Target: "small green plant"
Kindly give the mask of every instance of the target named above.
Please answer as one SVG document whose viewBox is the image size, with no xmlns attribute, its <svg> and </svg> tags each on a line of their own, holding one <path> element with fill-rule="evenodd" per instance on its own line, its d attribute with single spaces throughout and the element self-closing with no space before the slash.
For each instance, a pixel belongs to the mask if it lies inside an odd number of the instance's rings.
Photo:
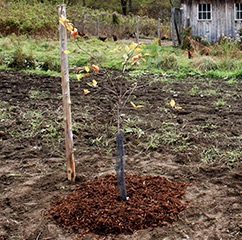
<svg viewBox="0 0 242 240">
<path fill-rule="evenodd" d="M 226 164 L 227 165 L 231 167 L 233 167 L 241 161 L 241 157 L 242 151 L 240 150 L 241 151 L 231 150 L 231 151 L 229 150 L 222 154 L 224 161 Z"/>
<path fill-rule="evenodd" d="M 214 89 L 206 89 L 200 92 L 204 95 L 214 95 L 215 96 L 219 93 Z"/>
<path fill-rule="evenodd" d="M 102 142 L 103 136 L 99 136 L 101 137 L 96 137 L 96 138 L 91 140 L 91 144 L 94 145 L 98 145 Z"/>
<path fill-rule="evenodd" d="M 227 103 L 222 99 L 218 99 L 214 104 L 215 107 L 222 107 Z"/>
<path fill-rule="evenodd" d="M 148 136 L 148 142 L 146 144 L 146 149 L 145 149 L 146 151 L 151 150 L 156 150 L 158 148 L 160 139 L 163 138 L 159 135 L 161 134 L 155 133 Z"/>
<path fill-rule="evenodd" d="M 238 82 L 237 78 L 233 77 L 231 77 L 227 82 L 227 84 L 232 85 L 237 83 Z"/>
<path fill-rule="evenodd" d="M 123 129 L 124 133 L 126 133 L 133 134 L 137 136 L 138 139 L 142 137 L 145 133 L 144 132 L 141 128 L 137 127 L 131 127 L 129 126 L 125 127 L 125 125 Z"/>
<path fill-rule="evenodd" d="M 199 87 L 195 85 L 195 86 L 192 87 L 190 91 L 189 91 L 191 95 L 196 95 L 199 91 Z"/>
<path fill-rule="evenodd" d="M 0 122 L 4 122 L 5 121 L 9 118 L 11 117 L 11 110 L 10 110 L 7 102 L 3 101 L 0 100 Z"/>
<path fill-rule="evenodd" d="M 201 158 L 203 162 L 209 163 L 218 162 L 222 162 L 227 165 L 231 167 L 232 167 L 238 163 L 241 159 L 241 151 L 230 150 L 226 151 L 222 151 L 216 147 L 214 146 L 210 148 L 205 150 L 201 153 Z"/>
<path fill-rule="evenodd" d="M 205 150 L 201 153 L 201 158 L 203 162 L 207 163 L 211 163 L 217 161 L 219 157 L 220 153 L 219 149 L 213 146 L 213 147 L 210 148 Z"/>
</svg>

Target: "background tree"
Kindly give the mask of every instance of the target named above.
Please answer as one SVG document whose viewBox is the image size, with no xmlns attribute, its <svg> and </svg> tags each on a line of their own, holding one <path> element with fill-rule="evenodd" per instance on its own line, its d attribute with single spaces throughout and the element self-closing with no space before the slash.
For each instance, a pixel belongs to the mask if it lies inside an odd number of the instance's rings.
<svg viewBox="0 0 242 240">
<path fill-rule="evenodd" d="M 74 5 L 88 7 L 87 8 L 108 10 L 122 14 L 126 16 L 130 13 L 135 15 L 144 16 L 157 19 L 160 18 L 164 21 L 171 17 L 171 7 L 180 7 L 180 0 L 119 0 L 121 1 L 113 0 L 99 0 L 101 1 L 93 0 L 12 0 L 12 2 L 20 2 L 18 1 L 27 2 L 31 4 L 37 2 L 41 2 L 45 3 L 49 2 L 55 5 L 64 4 L 74 6 Z M 5 0 L 6 4 L 9 1 Z"/>
<path fill-rule="evenodd" d="M 121 6 L 123 15 L 125 15 L 126 17 L 127 13 L 127 4 L 128 0 L 121 0 Z"/>
<path fill-rule="evenodd" d="M 169 0 L 171 7 L 180 7 L 180 0 Z"/>
<path fill-rule="evenodd" d="M 133 10 L 132 0 L 129 0 L 129 12 L 132 12 Z"/>
</svg>

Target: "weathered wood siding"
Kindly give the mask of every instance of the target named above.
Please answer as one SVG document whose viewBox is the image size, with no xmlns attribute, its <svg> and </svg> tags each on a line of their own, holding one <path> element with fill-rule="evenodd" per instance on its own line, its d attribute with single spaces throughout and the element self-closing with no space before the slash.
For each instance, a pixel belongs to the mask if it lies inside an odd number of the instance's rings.
<svg viewBox="0 0 242 240">
<path fill-rule="evenodd" d="M 183 15 L 183 27 L 186 27 L 187 23 L 189 22 L 192 28 L 192 32 L 194 36 L 200 36 L 205 38 L 212 43 L 216 42 L 223 34 L 229 36 L 236 37 L 240 28 L 242 28 L 242 20 L 235 20 L 235 14 L 234 3 L 242 3 L 242 1 L 220 0 L 184 0 L 180 2 L 182 2 Z M 197 8 L 198 4 L 203 4 L 206 3 L 210 3 L 212 6 L 212 20 L 198 20 L 197 12 Z"/>
</svg>

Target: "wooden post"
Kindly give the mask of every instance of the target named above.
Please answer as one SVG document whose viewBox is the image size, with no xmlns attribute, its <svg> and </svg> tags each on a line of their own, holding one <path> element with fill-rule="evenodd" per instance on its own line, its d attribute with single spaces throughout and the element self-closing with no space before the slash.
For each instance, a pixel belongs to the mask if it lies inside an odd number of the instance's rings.
<svg viewBox="0 0 242 240">
<path fill-rule="evenodd" d="M 172 17 L 172 38 L 173 46 L 176 46 L 176 42 L 178 42 L 178 46 L 181 45 L 180 32 L 180 25 L 179 27 L 180 21 L 180 17 L 181 17 L 180 13 L 180 9 L 173 7 L 171 11 Z"/>
<path fill-rule="evenodd" d="M 100 15 L 98 15 L 97 20 L 97 35 L 99 38 L 100 30 Z"/>
<path fill-rule="evenodd" d="M 136 42 L 139 43 L 139 17 L 137 17 L 136 20 Z"/>
<path fill-rule="evenodd" d="M 161 20 L 159 17 L 158 22 L 158 27 L 157 34 L 158 32 L 158 37 L 159 41 L 158 39 L 158 45 L 161 46 Z"/>
<path fill-rule="evenodd" d="M 65 54 L 65 50 L 67 50 L 67 31 L 65 27 L 61 24 L 59 24 L 59 30 L 60 52 L 61 65 L 62 85 L 63 104 L 64 120 L 64 124 L 65 142 L 65 146 L 67 162 L 67 178 L 74 183 L 76 175 L 75 170 L 75 163 L 73 149 L 73 136 L 72 131 L 71 108 L 70 91 L 69 84 L 69 76 L 68 57 L 66 53 Z M 65 5 L 62 5 L 58 6 L 58 13 L 59 17 L 62 16 L 66 18 L 66 7 Z"/>
</svg>

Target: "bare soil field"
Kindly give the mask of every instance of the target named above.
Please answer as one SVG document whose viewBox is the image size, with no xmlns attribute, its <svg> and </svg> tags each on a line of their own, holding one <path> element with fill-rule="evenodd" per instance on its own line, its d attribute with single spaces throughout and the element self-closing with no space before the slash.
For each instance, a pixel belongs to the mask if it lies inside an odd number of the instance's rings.
<svg viewBox="0 0 242 240">
<path fill-rule="evenodd" d="M 182 79 L 175 79 L 163 75 L 127 73 L 126 80 L 122 85 L 124 91 L 137 82 L 137 87 L 129 100 L 142 107 L 135 109 L 128 101 L 121 117 L 121 123 L 125 140 L 127 192 L 130 198 L 126 201 L 119 200 L 115 177 L 115 165 L 116 153 L 115 136 L 117 123 L 114 96 L 108 92 L 108 76 L 112 78 L 113 88 L 119 88 L 120 72 L 108 70 L 78 81 L 70 80 L 71 90 L 73 129 L 77 178 L 75 184 L 68 182 L 66 178 L 66 165 L 64 143 L 61 81 L 59 77 L 42 76 L 18 72 L 0 70 L 0 77 L 0 239 L 15 239 L 42 240 L 46 239 L 119 240 L 149 240 L 153 239 L 172 240 L 190 239 L 195 240 L 242 240 L 242 110 L 242 79 L 230 81 L 226 79 L 211 79 L 203 77 L 189 77 Z M 86 83 L 91 82 L 94 77 L 99 86 L 91 89 Z M 88 95 L 82 92 L 87 88 L 91 91 Z M 171 99 L 175 100 L 175 107 L 170 104 Z"/>
</svg>

